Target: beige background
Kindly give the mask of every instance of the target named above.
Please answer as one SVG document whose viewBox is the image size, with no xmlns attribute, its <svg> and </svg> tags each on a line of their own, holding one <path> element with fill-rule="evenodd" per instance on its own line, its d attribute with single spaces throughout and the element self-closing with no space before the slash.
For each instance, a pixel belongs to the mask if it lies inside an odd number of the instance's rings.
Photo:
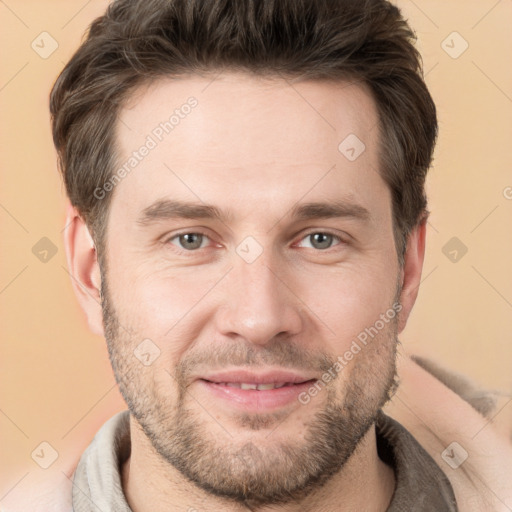
<svg viewBox="0 0 512 512">
<path fill-rule="evenodd" d="M 48 95 L 52 82 L 78 45 L 86 27 L 107 5 L 106 1 L 0 0 L 1 29 L 0 34 L 1 167 L 0 210 L 2 261 L 0 272 L 0 298 L 2 331 L 0 385 L 0 505 L 7 507 L 39 480 L 62 473 L 83 450 L 102 423 L 124 406 L 115 387 L 103 339 L 88 333 L 83 314 L 75 301 L 65 263 L 62 239 L 66 199 L 57 170 L 49 126 Z M 428 355 L 492 388 L 512 390 L 512 165 L 512 2 L 491 0 L 401 0 L 399 4 L 417 32 L 428 84 L 439 110 L 440 137 L 428 185 L 431 214 L 423 282 L 414 312 L 401 339 L 408 351 Z M 42 237 L 48 237 L 58 252 L 43 263 L 31 250 Z M 454 236 L 469 249 L 454 263 L 442 251 Z M 51 49 L 49 37 L 39 35 L 45 31 L 58 43 L 58 49 L 45 60 L 30 47 L 33 40 L 39 52 Z M 45 471 L 33 460 L 48 461 L 52 451 L 39 443 L 48 442 L 59 456 L 54 464 Z M 454 59 L 466 40 L 469 45 L 466 51 Z"/>
</svg>

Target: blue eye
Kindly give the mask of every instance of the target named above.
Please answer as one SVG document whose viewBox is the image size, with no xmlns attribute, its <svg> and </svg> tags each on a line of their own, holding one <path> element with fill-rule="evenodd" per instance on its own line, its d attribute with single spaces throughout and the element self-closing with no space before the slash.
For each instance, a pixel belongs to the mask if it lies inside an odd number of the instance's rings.
<svg viewBox="0 0 512 512">
<path fill-rule="evenodd" d="M 320 250 L 323 250 L 331 248 L 333 244 L 333 241 L 338 240 L 338 242 L 342 242 L 341 241 L 340 237 L 327 232 L 319 232 L 321 231 L 308 234 L 303 240 L 309 240 L 312 248 Z"/>
</svg>

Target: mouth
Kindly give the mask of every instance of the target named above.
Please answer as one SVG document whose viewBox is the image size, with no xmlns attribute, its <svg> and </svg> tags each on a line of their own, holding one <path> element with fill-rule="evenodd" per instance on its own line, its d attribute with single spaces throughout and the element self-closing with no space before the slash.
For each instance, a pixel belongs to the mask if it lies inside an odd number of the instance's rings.
<svg viewBox="0 0 512 512">
<path fill-rule="evenodd" d="M 206 379 L 200 379 L 206 382 L 210 382 L 212 384 L 245 390 L 254 390 L 263 391 L 268 390 L 279 389 L 288 386 L 296 386 L 308 383 L 313 384 L 316 379 L 312 379 L 302 382 L 288 382 L 276 383 L 272 382 L 268 383 L 238 382 L 220 382 L 210 381 Z"/>
<path fill-rule="evenodd" d="M 275 371 L 256 374 L 256 373 L 239 370 L 240 371 L 223 372 L 202 377 L 196 380 L 203 390 L 208 394 L 210 399 L 221 402 L 222 404 L 249 412 L 266 412 L 295 404 L 300 405 L 298 398 L 300 394 L 307 391 L 318 379 L 312 376 L 284 371 Z"/>
</svg>

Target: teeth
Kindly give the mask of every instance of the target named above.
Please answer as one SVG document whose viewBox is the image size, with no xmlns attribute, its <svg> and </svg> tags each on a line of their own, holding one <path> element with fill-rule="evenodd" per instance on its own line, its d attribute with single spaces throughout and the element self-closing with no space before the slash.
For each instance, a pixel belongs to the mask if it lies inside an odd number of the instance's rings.
<svg viewBox="0 0 512 512">
<path fill-rule="evenodd" d="M 231 387 L 238 388 L 244 390 L 268 390 L 280 388 L 285 386 L 290 383 L 269 383 L 265 384 L 245 383 L 236 383 L 229 382 L 221 384 Z"/>
<path fill-rule="evenodd" d="M 259 384 L 257 387 L 258 390 L 268 390 L 273 389 L 275 388 L 275 384 L 271 383 L 267 384 Z"/>
<path fill-rule="evenodd" d="M 244 390 L 257 389 L 258 387 L 258 385 L 257 384 L 241 383 L 240 386 L 241 389 Z"/>
</svg>

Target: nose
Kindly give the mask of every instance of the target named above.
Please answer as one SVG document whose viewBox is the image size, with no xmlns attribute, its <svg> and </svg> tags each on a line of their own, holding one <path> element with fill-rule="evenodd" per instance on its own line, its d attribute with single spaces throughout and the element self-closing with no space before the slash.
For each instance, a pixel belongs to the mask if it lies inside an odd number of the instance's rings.
<svg viewBox="0 0 512 512">
<path fill-rule="evenodd" d="M 254 344 L 262 345 L 267 343 L 279 335 L 284 337 L 299 333 L 302 328 L 301 301 L 294 294 L 292 284 L 282 272 L 278 273 L 270 265 L 270 258 L 266 258 L 263 253 L 255 262 L 248 263 L 236 256 L 233 268 L 224 284 L 223 291 L 222 304 L 217 313 L 217 329 L 222 335 L 233 338 L 240 337 Z"/>
</svg>

